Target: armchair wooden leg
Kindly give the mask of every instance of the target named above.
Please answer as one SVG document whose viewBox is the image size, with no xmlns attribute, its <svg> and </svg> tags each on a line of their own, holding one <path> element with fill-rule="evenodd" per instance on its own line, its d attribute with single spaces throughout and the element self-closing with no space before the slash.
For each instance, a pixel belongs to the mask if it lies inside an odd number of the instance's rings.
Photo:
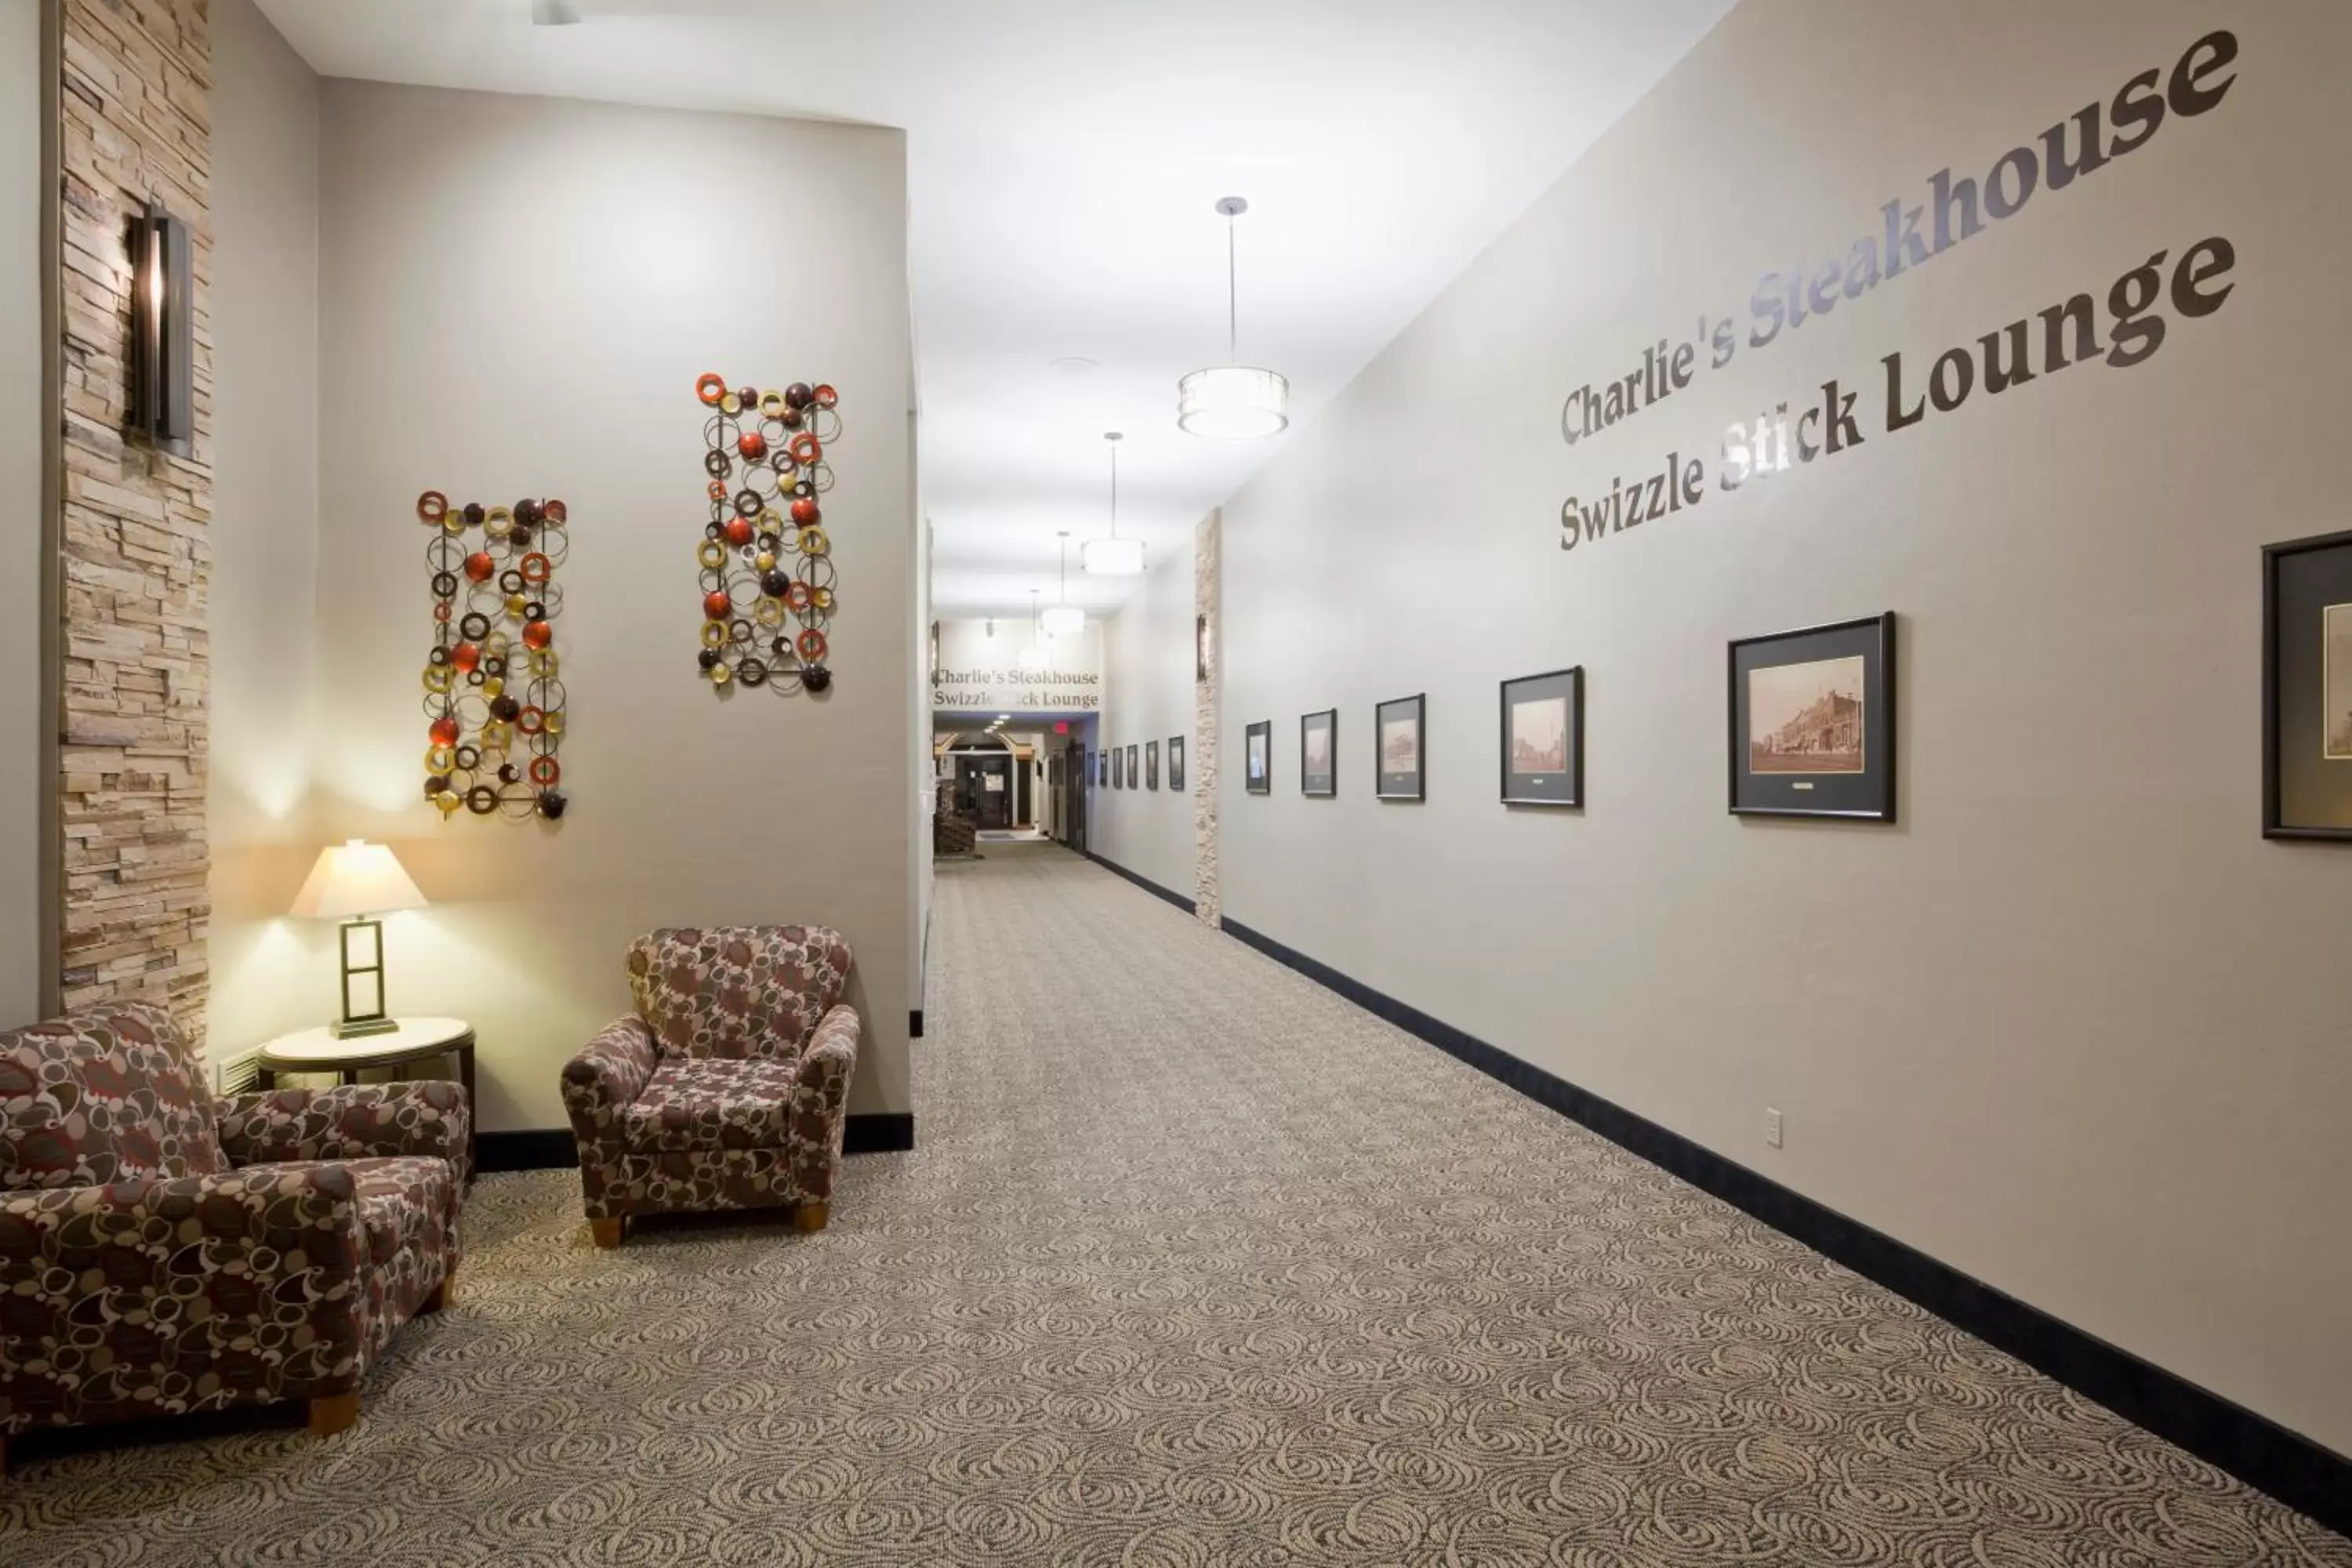
<svg viewBox="0 0 2352 1568">
<path fill-rule="evenodd" d="M 802 1203 L 793 1212 L 793 1222 L 796 1229 L 804 1233 L 814 1233 L 824 1229 L 829 1218 L 829 1204 L 825 1202 Z"/>
<path fill-rule="evenodd" d="M 341 1394 L 312 1398 L 309 1403 L 309 1431 L 313 1437 L 330 1436 L 346 1430 L 355 1423 L 360 1410 L 360 1392 L 356 1389 Z"/>
<path fill-rule="evenodd" d="M 625 1221 L 620 1217 L 590 1219 L 590 1228 L 594 1245 L 601 1249 L 617 1248 L 622 1243 Z"/>
<path fill-rule="evenodd" d="M 430 1315 L 441 1312 L 454 1297 L 457 1275 L 453 1265 L 446 1272 L 442 1281 L 419 1307 L 418 1316 Z"/>
</svg>

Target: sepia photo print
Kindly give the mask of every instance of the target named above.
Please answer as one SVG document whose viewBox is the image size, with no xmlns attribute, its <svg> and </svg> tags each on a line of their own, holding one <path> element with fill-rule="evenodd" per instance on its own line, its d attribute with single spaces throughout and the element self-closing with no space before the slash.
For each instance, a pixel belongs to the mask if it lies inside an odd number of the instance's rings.
<svg viewBox="0 0 2352 1568">
<path fill-rule="evenodd" d="M 2352 761 L 2352 603 L 2328 605 L 2323 608 L 2322 734 L 2324 757 L 2330 761 Z"/>
<path fill-rule="evenodd" d="M 1858 773 L 1864 771 L 1864 658 L 1854 656 L 1793 664 L 1761 666 L 1749 670 L 1748 738 L 1749 769 L 1756 773 Z"/>
</svg>

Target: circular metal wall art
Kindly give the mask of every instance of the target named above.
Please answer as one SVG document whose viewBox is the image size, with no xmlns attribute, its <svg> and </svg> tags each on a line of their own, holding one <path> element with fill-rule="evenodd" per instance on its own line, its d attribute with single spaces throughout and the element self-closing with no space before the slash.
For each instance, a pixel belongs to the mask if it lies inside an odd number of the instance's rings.
<svg viewBox="0 0 2352 1568">
<path fill-rule="evenodd" d="M 441 490 L 426 490 L 417 500 L 416 517 L 435 531 L 425 552 L 435 633 L 421 672 L 429 744 L 424 755 L 424 796 L 448 819 L 457 816 L 561 818 L 569 803 L 556 785 L 562 773 L 557 753 L 565 726 L 565 694 L 555 676 L 554 622 L 562 600 L 553 574 L 568 556 L 568 505 L 560 500 L 527 498 L 509 505 L 452 504 Z M 529 682 L 520 673 L 528 656 Z"/>
<path fill-rule="evenodd" d="M 696 546 L 703 616 L 696 667 L 713 689 L 762 689 L 784 694 L 825 691 L 832 682 L 825 660 L 836 595 L 830 539 L 819 523 L 827 520 L 816 498 L 834 484 L 825 452 L 842 435 L 838 392 L 828 383 L 792 382 L 780 390 L 734 386 L 712 372 L 697 378 L 696 397 L 702 406 L 707 512 Z"/>
</svg>

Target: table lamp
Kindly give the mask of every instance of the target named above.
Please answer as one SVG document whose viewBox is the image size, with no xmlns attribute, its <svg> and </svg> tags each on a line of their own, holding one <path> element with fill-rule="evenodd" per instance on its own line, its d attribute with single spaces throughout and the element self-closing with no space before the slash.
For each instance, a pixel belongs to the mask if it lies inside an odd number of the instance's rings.
<svg viewBox="0 0 2352 1568">
<path fill-rule="evenodd" d="M 427 901 L 388 847 L 354 838 L 322 850 L 293 904 L 291 913 L 299 918 L 341 919 L 341 1018 L 331 1029 L 337 1038 L 346 1038 L 394 1032 L 399 1026 L 385 1009 L 382 921 L 370 915 L 425 907 Z M 373 997 L 362 994 L 360 983 L 373 983 Z"/>
</svg>

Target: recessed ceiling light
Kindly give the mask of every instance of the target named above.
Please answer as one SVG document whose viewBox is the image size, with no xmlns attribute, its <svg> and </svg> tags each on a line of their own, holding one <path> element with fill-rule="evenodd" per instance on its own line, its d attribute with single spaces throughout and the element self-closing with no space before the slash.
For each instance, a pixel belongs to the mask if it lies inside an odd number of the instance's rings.
<svg viewBox="0 0 2352 1568">
<path fill-rule="evenodd" d="M 1096 368 L 1097 362 L 1088 357 L 1078 355 L 1065 355 L 1048 362 L 1050 368 L 1069 375 L 1085 375 Z"/>
</svg>

